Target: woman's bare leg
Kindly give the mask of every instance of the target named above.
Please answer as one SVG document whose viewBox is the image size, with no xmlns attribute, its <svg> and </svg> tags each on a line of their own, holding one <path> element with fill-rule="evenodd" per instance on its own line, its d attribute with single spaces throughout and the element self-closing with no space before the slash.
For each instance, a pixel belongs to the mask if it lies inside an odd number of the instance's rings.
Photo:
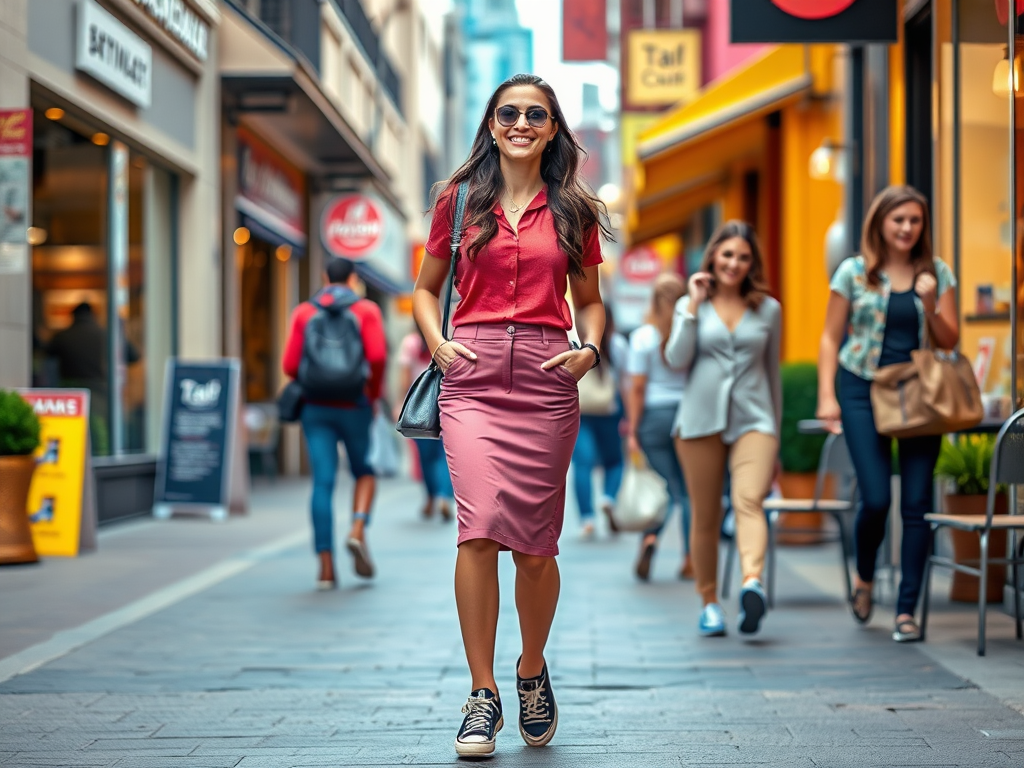
<svg viewBox="0 0 1024 768">
<path fill-rule="evenodd" d="M 513 552 L 513 557 L 516 567 L 516 587 L 515 596 L 522 638 L 523 651 L 518 674 L 524 678 L 538 677 L 542 672 L 544 665 L 544 651 L 556 609 L 560 588 L 560 577 L 556 559 L 552 557 L 536 556 Z"/>
<path fill-rule="evenodd" d="M 472 690 L 487 688 L 497 694 L 498 690 L 493 671 L 497 622 L 499 605 L 498 562 L 499 544 L 489 539 L 474 539 L 464 542 L 459 546 L 455 573 L 455 594 L 466 655 L 472 678 Z"/>
</svg>

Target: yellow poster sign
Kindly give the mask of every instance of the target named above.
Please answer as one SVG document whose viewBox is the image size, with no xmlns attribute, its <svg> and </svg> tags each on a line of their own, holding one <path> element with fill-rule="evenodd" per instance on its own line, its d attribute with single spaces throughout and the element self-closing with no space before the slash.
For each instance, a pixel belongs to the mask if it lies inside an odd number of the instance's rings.
<svg viewBox="0 0 1024 768">
<path fill-rule="evenodd" d="M 35 454 L 37 463 L 29 491 L 28 512 L 32 526 L 33 542 L 38 554 L 45 556 L 73 556 L 78 555 L 83 539 L 92 536 L 92 522 L 86 512 L 94 512 L 87 493 L 88 445 L 89 390 L 31 389 L 20 391 L 21 395 L 33 408 L 40 421 L 40 445 Z"/>
<path fill-rule="evenodd" d="M 695 29 L 653 30 L 639 29 L 628 32 L 628 62 L 627 103 L 631 106 L 667 106 L 694 98 L 701 88 L 701 33 Z"/>
</svg>

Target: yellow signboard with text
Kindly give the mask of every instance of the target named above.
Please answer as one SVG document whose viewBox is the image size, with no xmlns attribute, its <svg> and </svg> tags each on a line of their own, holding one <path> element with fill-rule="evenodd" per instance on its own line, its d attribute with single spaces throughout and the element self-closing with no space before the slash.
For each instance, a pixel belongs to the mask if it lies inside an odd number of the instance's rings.
<svg viewBox="0 0 1024 768">
<path fill-rule="evenodd" d="M 33 408 L 40 421 L 40 445 L 36 452 L 36 466 L 29 492 L 28 510 L 36 552 L 44 556 L 75 556 L 84 548 L 88 549 L 95 534 L 95 507 L 92 501 L 88 447 L 89 390 L 27 389 L 19 393 Z"/>
<path fill-rule="evenodd" d="M 627 103 L 634 107 L 667 106 L 695 98 L 701 87 L 701 36 L 699 30 L 689 29 L 660 30 L 638 29 L 628 32 L 628 62 Z"/>
</svg>

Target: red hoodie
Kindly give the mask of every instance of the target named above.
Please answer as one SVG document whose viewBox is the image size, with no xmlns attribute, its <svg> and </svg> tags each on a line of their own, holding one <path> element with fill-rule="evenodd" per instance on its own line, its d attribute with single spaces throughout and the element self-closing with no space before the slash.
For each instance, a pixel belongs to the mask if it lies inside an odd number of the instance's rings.
<svg viewBox="0 0 1024 768">
<path fill-rule="evenodd" d="M 351 310 L 359 323 L 365 356 L 370 368 L 370 374 L 366 388 L 366 394 L 371 403 L 380 398 L 383 382 L 387 352 L 382 313 L 378 305 L 368 299 L 360 299 L 351 306 Z M 300 303 L 292 313 L 291 328 L 282 361 L 283 372 L 293 379 L 297 378 L 303 350 L 304 333 L 307 322 L 318 311 L 315 303 L 328 307 L 340 292 L 350 290 L 341 286 L 328 286 L 319 292 L 309 301 Z M 340 401 L 313 403 L 338 407 L 353 407 L 355 403 Z"/>
</svg>

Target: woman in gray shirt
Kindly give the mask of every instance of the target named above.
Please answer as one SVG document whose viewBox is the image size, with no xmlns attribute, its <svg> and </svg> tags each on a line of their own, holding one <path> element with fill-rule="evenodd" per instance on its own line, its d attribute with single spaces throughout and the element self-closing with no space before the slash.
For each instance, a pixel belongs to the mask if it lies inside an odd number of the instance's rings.
<svg viewBox="0 0 1024 768">
<path fill-rule="evenodd" d="M 768 295 L 761 254 L 754 231 L 744 222 L 730 221 L 718 228 L 707 246 L 701 271 L 690 276 L 688 294 L 677 303 L 672 332 L 664 353 L 668 364 L 688 374 L 687 392 L 678 411 L 674 431 L 677 449 L 691 497 L 692 520 L 691 551 L 697 589 L 705 604 L 698 624 L 702 636 L 725 635 L 724 613 L 717 601 L 717 565 L 722 492 L 727 462 L 731 475 L 731 496 L 736 515 L 736 536 L 744 578 L 740 598 L 739 632 L 746 634 L 757 633 L 767 607 L 761 580 L 769 531 L 762 506 L 776 474 L 782 405 L 780 375 L 781 311 L 779 303 Z"/>
</svg>

